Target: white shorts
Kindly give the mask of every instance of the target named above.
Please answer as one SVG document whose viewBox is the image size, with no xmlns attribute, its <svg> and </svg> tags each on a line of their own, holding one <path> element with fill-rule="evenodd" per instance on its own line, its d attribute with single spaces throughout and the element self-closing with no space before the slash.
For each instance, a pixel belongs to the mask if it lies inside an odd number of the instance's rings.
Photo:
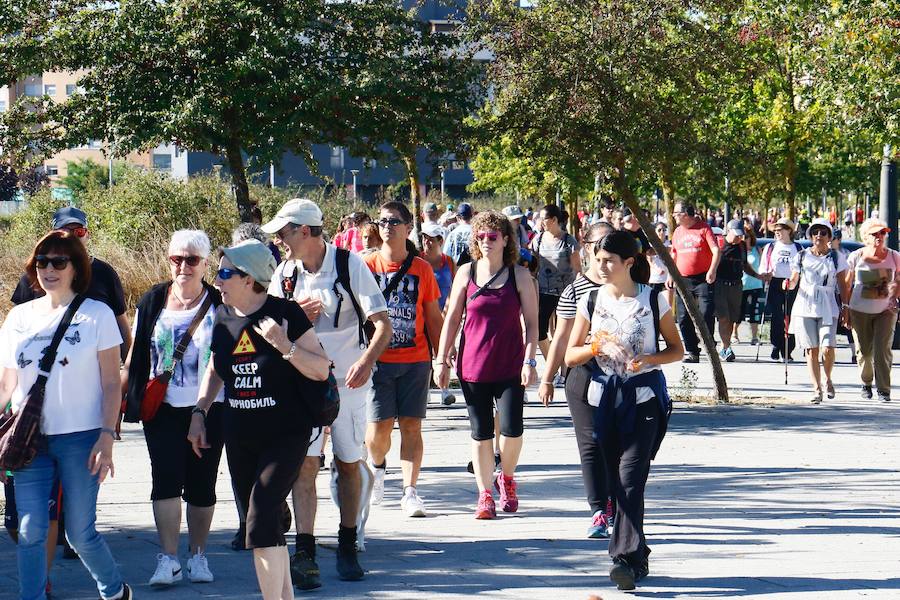
<svg viewBox="0 0 900 600">
<path fill-rule="evenodd" d="M 789 333 L 794 333 L 797 345 L 802 349 L 836 347 L 837 337 L 836 333 L 838 322 L 838 318 L 833 318 L 829 324 L 823 324 L 823 318 L 805 317 L 797 317 L 796 319 L 792 319 Z"/>
<path fill-rule="evenodd" d="M 338 416 L 330 427 L 333 453 L 340 462 L 351 463 L 361 460 L 364 456 L 365 435 L 367 420 L 367 405 L 366 400 L 371 388 L 371 382 L 361 388 L 351 389 L 344 386 L 340 387 L 340 407 Z M 312 434 L 307 456 L 318 456 L 322 454 L 324 437 L 321 428 L 314 428 Z"/>
</svg>

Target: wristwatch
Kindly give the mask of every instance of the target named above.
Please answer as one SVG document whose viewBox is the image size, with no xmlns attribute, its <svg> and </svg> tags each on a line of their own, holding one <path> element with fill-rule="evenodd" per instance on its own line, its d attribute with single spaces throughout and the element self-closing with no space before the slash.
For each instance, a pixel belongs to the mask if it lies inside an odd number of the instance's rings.
<svg viewBox="0 0 900 600">
<path fill-rule="evenodd" d="M 527 365 L 533 368 L 537 366 L 537 363 L 536 359 L 532 358 L 533 359 L 528 359 L 523 362 L 524 365 Z"/>
</svg>

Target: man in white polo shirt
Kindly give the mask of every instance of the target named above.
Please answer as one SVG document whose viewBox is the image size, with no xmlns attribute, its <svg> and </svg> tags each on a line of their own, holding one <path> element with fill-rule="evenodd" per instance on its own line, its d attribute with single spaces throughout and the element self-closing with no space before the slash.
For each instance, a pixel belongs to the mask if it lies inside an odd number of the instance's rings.
<svg viewBox="0 0 900 600">
<path fill-rule="evenodd" d="M 332 446 L 338 471 L 338 492 L 341 519 L 338 536 L 337 569 L 341 580 L 361 580 L 364 574 L 357 560 L 357 529 L 361 490 L 360 462 L 363 458 L 367 416 L 366 397 L 372 385 L 371 376 L 375 362 L 390 341 L 392 330 L 384 297 L 370 270 L 359 256 L 325 242 L 322 234 L 323 214 L 313 201 L 295 198 L 284 205 L 273 220 L 261 227 L 285 250 L 285 259 L 275 271 L 268 291 L 270 295 L 294 299 L 309 317 L 321 342 L 332 361 L 341 396 L 340 413 L 331 427 Z M 318 566 L 315 561 L 314 525 L 317 501 L 315 484 L 323 442 L 322 431 L 316 429 L 300 473 L 292 491 L 297 531 L 297 549 L 290 563 L 293 583 L 302 589 L 321 587 Z M 374 323 L 374 333 L 369 341 L 362 327 L 365 321 Z"/>
</svg>

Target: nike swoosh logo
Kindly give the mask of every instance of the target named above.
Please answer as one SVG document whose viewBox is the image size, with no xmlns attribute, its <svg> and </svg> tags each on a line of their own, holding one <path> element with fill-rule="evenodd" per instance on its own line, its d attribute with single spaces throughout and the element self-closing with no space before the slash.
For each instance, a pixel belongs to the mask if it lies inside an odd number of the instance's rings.
<svg viewBox="0 0 900 600">
<path fill-rule="evenodd" d="M 647 421 L 651 421 L 655 418 L 651 417 L 646 417 L 645 420 Z"/>
</svg>

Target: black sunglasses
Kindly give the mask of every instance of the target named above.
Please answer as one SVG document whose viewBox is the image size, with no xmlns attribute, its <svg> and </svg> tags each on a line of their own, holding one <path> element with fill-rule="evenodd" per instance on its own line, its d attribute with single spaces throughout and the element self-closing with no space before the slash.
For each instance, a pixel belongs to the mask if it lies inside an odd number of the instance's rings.
<svg viewBox="0 0 900 600">
<path fill-rule="evenodd" d="M 35 266 L 39 269 L 46 269 L 50 264 L 56 270 L 64 270 L 72 260 L 69 256 L 61 256 L 49 257 L 45 255 L 37 255 L 35 258 Z"/>
<path fill-rule="evenodd" d="M 382 218 L 377 222 L 380 227 L 384 228 L 388 227 L 392 227 L 401 225 L 406 224 L 406 221 L 398 218 Z"/>
<path fill-rule="evenodd" d="M 199 264 L 203 257 L 195 256 L 188 256 L 174 255 L 168 257 L 171 263 L 177 266 L 181 266 L 185 262 L 188 266 L 195 267 Z"/>
</svg>

